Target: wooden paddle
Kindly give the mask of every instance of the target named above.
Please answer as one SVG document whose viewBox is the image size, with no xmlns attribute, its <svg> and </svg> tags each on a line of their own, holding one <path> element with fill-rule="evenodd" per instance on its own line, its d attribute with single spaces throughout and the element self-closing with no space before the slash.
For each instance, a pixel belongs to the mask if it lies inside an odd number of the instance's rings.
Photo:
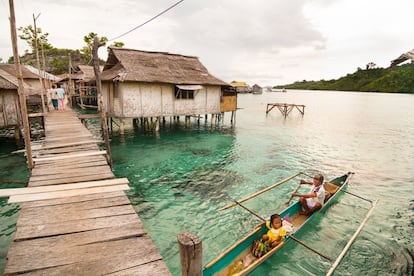
<svg viewBox="0 0 414 276">
<path fill-rule="evenodd" d="M 295 194 L 299 189 L 302 184 L 303 183 L 300 183 L 293 192 L 292 192 L 290 197 L 288 201 L 287 201 L 281 206 L 277 212 L 278 213 L 279 213 L 285 209 L 289 204 L 293 198 L 293 194 Z"/>
</svg>

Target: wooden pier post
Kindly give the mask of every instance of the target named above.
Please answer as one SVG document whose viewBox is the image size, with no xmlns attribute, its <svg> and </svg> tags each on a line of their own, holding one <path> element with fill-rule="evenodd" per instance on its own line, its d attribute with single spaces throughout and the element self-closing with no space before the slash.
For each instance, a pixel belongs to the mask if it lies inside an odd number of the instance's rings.
<svg viewBox="0 0 414 276">
<path fill-rule="evenodd" d="M 32 155 L 30 135 L 30 127 L 27 112 L 26 97 L 24 88 L 23 75 L 21 70 L 19 54 L 18 53 L 17 37 L 15 21 L 14 3 L 13 0 L 9 0 L 10 16 L 10 24 L 12 41 L 14 62 L 16 70 L 18 83 L 18 92 L 20 104 L 20 110 L 22 118 L 24 130 L 24 140 L 25 144 L 28 167 L 31 172 L 34 166 Z"/>
<path fill-rule="evenodd" d="M 98 53 L 98 49 L 100 46 L 99 41 L 97 36 L 95 36 L 94 39 L 93 47 L 92 51 L 93 55 L 93 66 L 96 80 L 97 96 L 98 111 L 100 112 L 101 116 L 101 125 L 105 142 L 106 154 L 106 158 L 109 165 L 112 169 L 112 160 L 109 139 L 108 128 L 106 118 L 106 112 L 103 105 L 103 98 L 101 84 Z M 70 71 L 69 74 L 70 76 Z"/>
<path fill-rule="evenodd" d="M 177 237 L 179 245 L 180 258 L 181 262 L 182 276 L 202 276 L 202 243 L 200 239 L 196 234 L 188 233 L 179 233 Z"/>
</svg>

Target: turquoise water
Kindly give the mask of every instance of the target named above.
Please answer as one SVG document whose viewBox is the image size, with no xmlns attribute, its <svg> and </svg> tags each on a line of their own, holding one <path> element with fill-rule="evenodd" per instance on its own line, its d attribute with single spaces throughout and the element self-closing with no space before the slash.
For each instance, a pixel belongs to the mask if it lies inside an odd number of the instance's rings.
<svg viewBox="0 0 414 276">
<path fill-rule="evenodd" d="M 228 113 L 222 125 L 211 127 L 210 122 L 194 121 L 191 130 L 185 129 L 183 119 L 180 125 L 165 125 L 157 135 L 136 130 L 127 131 L 123 140 L 116 134 L 111 143 L 115 174 L 119 177 L 128 177 L 131 187 L 128 196 L 173 275 L 181 275 L 176 234 L 189 231 L 201 237 L 203 245 L 203 264 L 209 262 L 236 240 L 241 238 L 261 221 L 237 206 L 224 212 L 217 210 L 235 199 L 239 199 L 303 170 L 311 174 L 320 170 L 329 179 L 350 171 L 356 172 L 347 191 L 372 199 L 379 198 L 378 207 L 336 271 L 335 275 L 411 275 L 413 270 L 414 238 L 414 177 L 412 171 L 414 160 L 414 95 L 335 92 L 288 91 L 288 93 L 265 93 L 261 95 L 239 94 L 236 127 L 231 128 Z M 348 195 L 343 195 L 339 201 L 326 211 L 317 215 L 298 237 L 322 252 L 336 258 L 364 217 L 369 207 L 369 203 Z M 324 275 L 332 264 L 295 243 L 289 243 L 283 252 L 278 252 L 250 275 Z M 288 199 L 298 183 L 299 177 L 244 204 L 264 217 L 269 217 Z M 4 258 L 3 247 L 10 238 L 18 207 L 5 205 L 1 200 L 1 226 L 0 239 L 2 250 L 0 257 Z M 285 119 L 276 108 L 266 115 L 266 104 L 275 102 L 306 104 L 304 117 L 296 109 Z M 5 175 L 9 178 L 27 176 L 22 158 L 8 155 L 1 145 L 4 157 L 0 161 L 2 172 L 7 159 L 14 158 L 13 165 Z"/>
</svg>

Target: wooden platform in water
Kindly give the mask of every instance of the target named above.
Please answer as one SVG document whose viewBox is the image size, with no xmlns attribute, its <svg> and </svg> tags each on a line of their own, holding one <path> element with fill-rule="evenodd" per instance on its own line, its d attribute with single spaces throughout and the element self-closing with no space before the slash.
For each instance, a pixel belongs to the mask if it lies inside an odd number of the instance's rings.
<svg viewBox="0 0 414 276">
<path fill-rule="evenodd" d="M 267 106 L 266 110 L 266 114 L 267 114 L 276 106 L 285 118 L 295 107 L 301 114 L 301 115 L 305 115 L 304 114 L 305 105 L 301 105 L 284 103 L 268 103 Z"/>
<path fill-rule="evenodd" d="M 9 203 L 18 203 L 22 205 L 16 228 L 14 239 L 9 249 L 4 275 L 26 274 L 35 275 L 171 275 L 167 267 L 123 190 L 129 189 L 127 178 L 116 179 L 106 161 L 105 152 L 98 147 L 99 141 L 83 126 L 72 110 L 65 111 L 51 111 L 45 117 L 46 139 L 34 152 L 35 164 L 27 188 L 8 189 L 0 190 L 0 197 L 10 196 Z"/>
</svg>

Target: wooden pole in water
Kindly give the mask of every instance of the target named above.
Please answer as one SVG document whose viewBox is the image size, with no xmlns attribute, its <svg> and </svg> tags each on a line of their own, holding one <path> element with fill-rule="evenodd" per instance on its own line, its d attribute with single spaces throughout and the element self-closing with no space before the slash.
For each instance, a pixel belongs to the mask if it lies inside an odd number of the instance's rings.
<svg viewBox="0 0 414 276">
<path fill-rule="evenodd" d="M 179 233 L 177 237 L 179 245 L 179 250 L 181 263 L 182 275 L 185 276 L 202 276 L 202 244 L 201 240 L 197 235 L 190 233 Z"/>
<path fill-rule="evenodd" d="M 14 60 L 18 82 L 18 91 L 23 124 L 24 128 L 24 137 L 26 152 L 28 163 L 28 167 L 31 171 L 34 165 L 33 163 L 31 146 L 30 135 L 30 127 L 28 119 L 26 102 L 26 98 L 24 88 L 23 78 L 21 69 L 18 51 L 17 42 L 17 36 L 15 24 L 15 20 L 14 5 L 13 0 L 9 0 L 10 16 L 10 21 L 11 33 L 13 49 Z"/>
<path fill-rule="evenodd" d="M 97 91 L 98 97 L 98 109 L 101 115 L 101 126 L 103 131 L 105 143 L 107 161 L 110 167 L 112 168 L 112 162 L 110 146 L 109 141 L 108 127 L 107 125 L 106 114 L 104 110 L 103 109 L 103 99 L 101 86 L 100 71 L 99 66 L 98 49 L 100 45 L 99 46 L 99 41 L 97 36 L 94 37 L 93 52 L 93 64 L 96 80 Z"/>
</svg>

